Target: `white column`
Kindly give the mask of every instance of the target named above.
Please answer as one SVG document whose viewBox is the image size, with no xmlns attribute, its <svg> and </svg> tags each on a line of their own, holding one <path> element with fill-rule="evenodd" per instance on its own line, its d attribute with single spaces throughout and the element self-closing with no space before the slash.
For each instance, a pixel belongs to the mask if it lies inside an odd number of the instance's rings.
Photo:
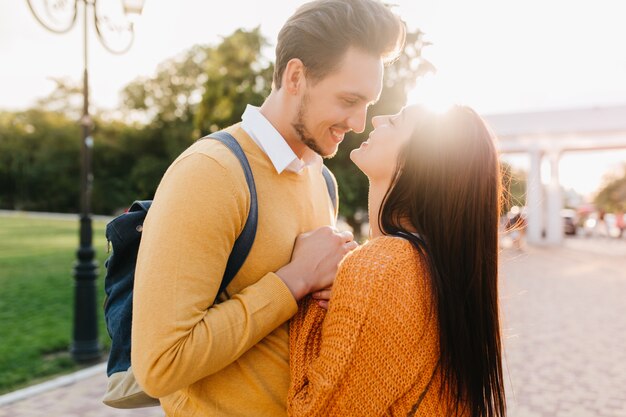
<svg viewBox="0 0 626 417">
<path fill-rule="evenodd" d="M 563 221 L 561 217 L 561 211 L 563 207 L 563 198 L 559 178 L 559 172 L 560 150 L 550 151 L 549 156 L 551 176 L 550 182 L 548 186 L 547 199 L 548 208 L 547 221 L 547 228 L 546 243 L 553 245 L 558 245 L 562 244 L 563 238 Z"/>
<path fill-rule="evenodd" d="M 530 167 L 527 180 L 526 200 L 527 240 L 529 244 L 542 244 L 543 214 L 542 195 L 541 170 L 542 151 L 536 147 L 529 152 L 530 160 Z"/>
</svg>

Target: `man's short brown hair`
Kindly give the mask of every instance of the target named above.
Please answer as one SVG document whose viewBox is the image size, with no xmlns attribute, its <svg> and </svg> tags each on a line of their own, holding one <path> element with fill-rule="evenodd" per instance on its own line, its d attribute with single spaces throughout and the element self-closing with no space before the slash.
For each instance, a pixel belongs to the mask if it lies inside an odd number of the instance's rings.
<svg viewBox="0 0 626 417">
<path fill-rule="evenodd" d="M 336 69 L 345 53 L 352 46 L 364 52 L 381 57 L 386 64 L 396 59 L 404 46 L 406 31 L 405 26 L 401 19 L 386 6 L 377 0 L 315 0 L 301 6 L 288 20 L 279 33 L 276 49 L 276 60 L 273 78 L 275 88 L 280 89 L 283 74 L 287 64 L 291 59 L 298 58 L 304 63 L 307 78 L 317 82 Z"/>
</svg>

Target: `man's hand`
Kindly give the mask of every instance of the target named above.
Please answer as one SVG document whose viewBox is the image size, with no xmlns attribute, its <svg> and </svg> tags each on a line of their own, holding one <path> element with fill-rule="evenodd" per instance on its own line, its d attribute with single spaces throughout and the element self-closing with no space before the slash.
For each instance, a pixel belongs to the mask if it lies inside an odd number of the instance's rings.
<svg viewBox="0 0 626 417">
<path fill-rule="evenodd" d="M 309 232 L 304 233 L 297 237 L 290 263 L 279 269 L 276 273 L 285 283 L 292 293 L 297 302 L 307 294 L 330 287 L 334 281 L 338 265 L 345 255 L 358 246 L 351 232 L 338 232 L 329 226 L 325 226 Z"/>
</svg>

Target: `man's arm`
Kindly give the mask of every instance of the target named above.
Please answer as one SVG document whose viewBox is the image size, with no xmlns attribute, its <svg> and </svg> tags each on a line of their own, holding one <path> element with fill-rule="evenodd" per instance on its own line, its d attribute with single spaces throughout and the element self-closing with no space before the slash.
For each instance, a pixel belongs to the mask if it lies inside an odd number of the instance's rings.
<svg viewBox="0 0 626 417">
<path fill-rule="evenodd" d="M 249 197 L 234 185 L 234 176 L 216 160 L 206 155 L 194 153 L 176 162 L 164 176 L 145 223 L 138 257 L 134 289 L 131 363 L 137 380 L 147 393 L 156 397 L 164 396 L 218 371 L 231 363 L 294 314 L 297 308 L 296 303 L 287 286 L 273 273 L 267 274 L 254 284 L 220 305 L 210 307 L 217 294 L 231 248 L 247 217 Z"/>
</svg>

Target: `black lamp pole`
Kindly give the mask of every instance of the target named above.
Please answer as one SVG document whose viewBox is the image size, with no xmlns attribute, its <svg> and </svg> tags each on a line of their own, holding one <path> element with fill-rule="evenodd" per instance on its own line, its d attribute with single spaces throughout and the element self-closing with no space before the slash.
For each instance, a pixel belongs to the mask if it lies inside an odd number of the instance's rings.
<svg viewBox="0 0 626 417">
<path fill-rule="evenodd" d="M 83 82 L 83 110 L 80 122 L 82 134 L 80 152 L 81 167 L 80 174 L 80 240 L 74 272 L 75 283 L 73 336 L 70 352 L 76 362 L 90 362 L 100 359 L 102 351 L 98 338 L 98 324 L 96 283 L 98 270 L 95 260 L 95 251 L 92 244 L 91 196 L 93 180 L 92 165 L 93 139 L 91 135 L 93 124 L 89 111 L 88 56 L 88 6 L 93 6 L 94 24 L 98 37 L 105 49 L 116 54 L 122 54 L 130 49 L 134 36 L 133 23 L 123 26 L 112 26 L 108 29 L 115 31 L 129 31 L 130 41 L 121 49 L 112 48 L 105 42 L 104 31 L 99 19 L 97 5 L 97 0 L 75 0 L 71 2 L 64 0 L 51 1 L 43 0 L 43 7 L 38 7 L 34 0 L 26 0 L 37 21 L 45 28 L 55 33 L 66 33 L 74 26 L 78 12 L 78 2 L 83 3 L 83 51 L 84 59 Z M 124 14 L 140 14 L 143 7 L 143 0 L 123 0 Z M 65 15 L 64 24 L 54 14 Z"/>
<path fill-rule="evenodd" d="M 83 11 L 83 47 L 84 62 L 83 79 L 83 113 L 80 121 L 82 134 L 80 152 L 81 165 L 80 178 L 80 243 L 77 252 L 77 261 L 74 268 L 75 287 L 73 339 L 70 349 L 73 358 L 80 363 L 99 359 L 101 355 L 101 347 L 98 340 L 98 335 L 96 291 L 97 265 L 94 260 L 95 254 L 92 242 L 91 196 L 93 183 L 92 162 L 93 138 L 91 137 L 92 123 L 89 113 L 88 58 L 87 13 L 86 2 Z"/>
</svg>

